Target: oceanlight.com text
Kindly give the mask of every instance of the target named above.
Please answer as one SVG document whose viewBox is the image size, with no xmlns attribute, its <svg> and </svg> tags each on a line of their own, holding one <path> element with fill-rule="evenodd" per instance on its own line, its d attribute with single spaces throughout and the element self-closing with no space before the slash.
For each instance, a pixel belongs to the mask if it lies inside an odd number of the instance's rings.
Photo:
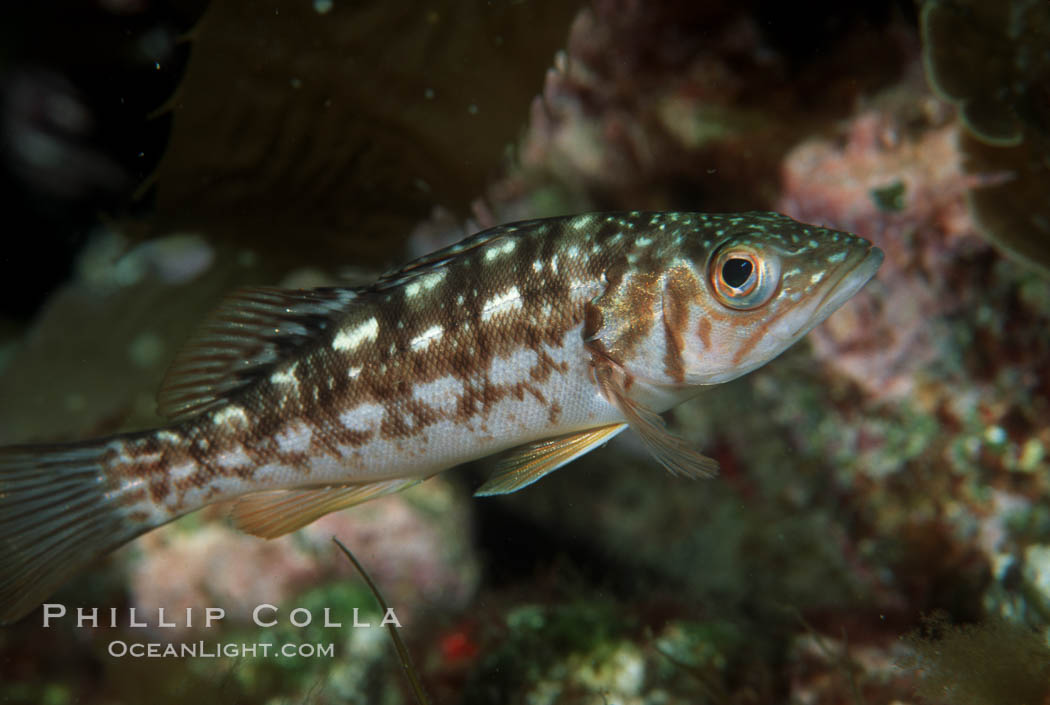
<svg viewBox="0 0 1050 705">
<path fill-rule="evenodd" d="M 116 658 L 269 658 L 333 658 L 335 654 L 334 643 L 286 643 L 278 645 L 273 643 L 221 642 L 217 643 L 204 641 L 175 643 L 149 642 L 127 642 L 120 640 L 114 640 L 109 643 L 107 650 L 110 656 Z"/>
</svg>

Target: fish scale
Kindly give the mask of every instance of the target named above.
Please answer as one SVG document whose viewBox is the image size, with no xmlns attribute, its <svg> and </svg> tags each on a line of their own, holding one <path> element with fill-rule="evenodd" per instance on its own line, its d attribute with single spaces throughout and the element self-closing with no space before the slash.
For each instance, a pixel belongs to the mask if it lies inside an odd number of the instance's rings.
<svg viewBox="0 0 1050 705">
<path fill-rule="evenodd" d="M 634 212 L 584 215 L 519 222 L 490 229 L 383 276 L 372 287 L 299 290 L 255 288 L 232 293 L 175 360 L 158 396 L 160 412 L 172 420 L 165 428 L 70 444 L 0 449 L 0 560 L 14 568 L 0 580 L 0 620 L 17 619 L 89 560 L 163 523 L 208 504 L 235 499 L 233 521 L 248 532 L 269 538 L 292 531 L 329 512 L 405 488 L 450 467 L 509 449 L 478 495 L 518 491 L 631 426 L 663 467 L 689 477 L 710 476 L 718 465 L 667 430 L 658 414 L 695 394 L 704 385 L 727 381 L 767 363 L 825 318 L 874 275 L 883 255 L 860 237 L 802 224 L 775 213 L 715 214 Z"/>
</svg>

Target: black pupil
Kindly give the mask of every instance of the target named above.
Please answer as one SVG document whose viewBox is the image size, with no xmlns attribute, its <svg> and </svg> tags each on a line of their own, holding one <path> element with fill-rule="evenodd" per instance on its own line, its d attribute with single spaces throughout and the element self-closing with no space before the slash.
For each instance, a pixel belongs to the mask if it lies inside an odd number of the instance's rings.
<svg viewBox="0 0 1050 705">
<path fill-rule="evenodd" d="M 752 262 L 746 259 L 734 258 L 728 260 L 723 264 L 722 271 L 722 277 L 726 284 L 734 288 L 738 288 L 748 281 L 753 269 Z"/>
</svg>

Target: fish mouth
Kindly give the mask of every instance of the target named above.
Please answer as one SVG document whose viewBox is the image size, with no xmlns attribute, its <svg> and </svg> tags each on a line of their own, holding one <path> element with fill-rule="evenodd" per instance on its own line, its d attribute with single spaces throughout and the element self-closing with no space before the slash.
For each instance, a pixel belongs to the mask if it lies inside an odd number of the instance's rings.
<svg viewBox="0 0 1050 705">
<path fill-rule="evenodd" d="M 824 320 L 861 289 L 876 273 L 884 259 L 884 252 L 873 244 L 864 250 L 856 250 L 834 273 L 833 278 L 836 282 L 824 292 L 806 323 L 801 326 L 796 335 L 804 334 Z"/>
</svg>

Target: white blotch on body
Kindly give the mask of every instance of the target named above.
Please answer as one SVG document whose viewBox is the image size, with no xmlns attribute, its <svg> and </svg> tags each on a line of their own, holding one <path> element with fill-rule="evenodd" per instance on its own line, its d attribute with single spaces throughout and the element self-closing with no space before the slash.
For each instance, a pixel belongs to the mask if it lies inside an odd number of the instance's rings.
<svg viewBox="0 0 1050 705">
<path fill-rule="evenodd" d="M 355 349 L 363 343 L 373 341 L 377 338 L 378 332 L 378 320 L 374 317 L 363 323 L 348 330 L 341 330 L 335 337 L 332 344 L 333 349 L 342 351 Z"/>
<path fill-rule="evenodd" d="M 578 231 L 586 229 L 592 224 L 593 220 L 593 216 L 582 216 L 577 218 L 573 224 L 573 228 Z"/>
<path fill-rule="evenodd" d="M 230 468 L 246 466 L 250 466 L 253 462 L 251 458 L 247 453 L 243 445 L 238 445 L 233 448 L 226 450 L 215 455 L 212 461 L 218 466 L 224 468 Z"/>
<path fill-rule="evenodd" d="M 175 444 L 182 443 L 184 439 L 177 434 L 167 430 L 157 430 L 154 437 L 159 441 L 164 443 Z"/>
<path fill-rule="evenodd" d="M 287 370 L 279 370 L 274 372 L 270 378 L 270 382 L 276 385 L 286 385 L 293 384 L 297 385 L 298 381 L 294 374 L 297 367 L 297 363 L 293 363 Z"/>
<path fill-rule="evenodd" d="M 420 294 L 431 290 L 441 284 L 447 274 L 443 271 L 436 271 L 422 276 L 406 285 L 405 292 L 406 298 L 412 298 Z"/>
<path fill-rule="evenodd" d="M 411 349 L 417 349 L 428 346 L 432 343 L 438 341 L 441 337 L 444 331 L 443 327 L 439 325 L 433 325 L 411 340 L 410 345 Z"/>
<path fill-rule="evenodd" d="M 174 482 L 187 479 L 197 472 L 198 467 L 196 463 L 190 462 L 185 462 L 171 466 L 169 470 L 169 478 Z"/>
<path fill-rule="evenodd" d="M 508 312 L 521 309 L 522 305 L 520 293 L 516 286 L 512 286 L 507 290 L 494 296 L 483 305 L 481 313 L 481 318 L 483 322 L 488 320 L 497 315 L 504 312 Z"/>
<path fill-rule="evenodd" d="M 489 371 L 489 377 L 504 384 L 528 381 L 530 377 L 529 371 L 538 363 L 539 359 L 537 352 L 530 348 L 521 348 L 504 357 L 497 357 L 492 360 Z"/>
<path fill-rule="evenodd" d="M 454 414 L 457 408 L 459 398 L 463 396 L 465 389 L 462 381 L 454 376 L 443 376 L 432 381 L 414 385 L 412 392 L 414 399 L 425 404 L 438 411 L 448 414 Z"/>
<path fill-rule="evenodd" d="M 484 256 L 484 261 L 490 261 L 494 259 L 513 252 L 516 247 L 516 240 L 512 239 L 507 239 L 499 244 L 494 244 L 487 249 Z"/>
<path fill-rule="evenodd" d="M 224 407 L 216 411 L 212 415 L 212 422 L 216 425 L 222 426 L 234 423 L 248 425 L 248 418 L 247 414 L 243 408 L 232 404 Z"/>
<path fill-rule="evenodd" d="M 384 407 L 378 404 L 363 402 L 342 412 L 339 416 L 339 421 L 344 427 L 355 430 L 368 430 L 377 424 L 384 412 Z"/>
<path fill-rule="evenodd" d="M 278 433 L 274 435 L 274 439 L 277 443 L 279 452 L 286 453 L 300 453 L 308 451 L 313 437 L 313 429 L 302 421 L 289 424 Z"/>
</svg>

